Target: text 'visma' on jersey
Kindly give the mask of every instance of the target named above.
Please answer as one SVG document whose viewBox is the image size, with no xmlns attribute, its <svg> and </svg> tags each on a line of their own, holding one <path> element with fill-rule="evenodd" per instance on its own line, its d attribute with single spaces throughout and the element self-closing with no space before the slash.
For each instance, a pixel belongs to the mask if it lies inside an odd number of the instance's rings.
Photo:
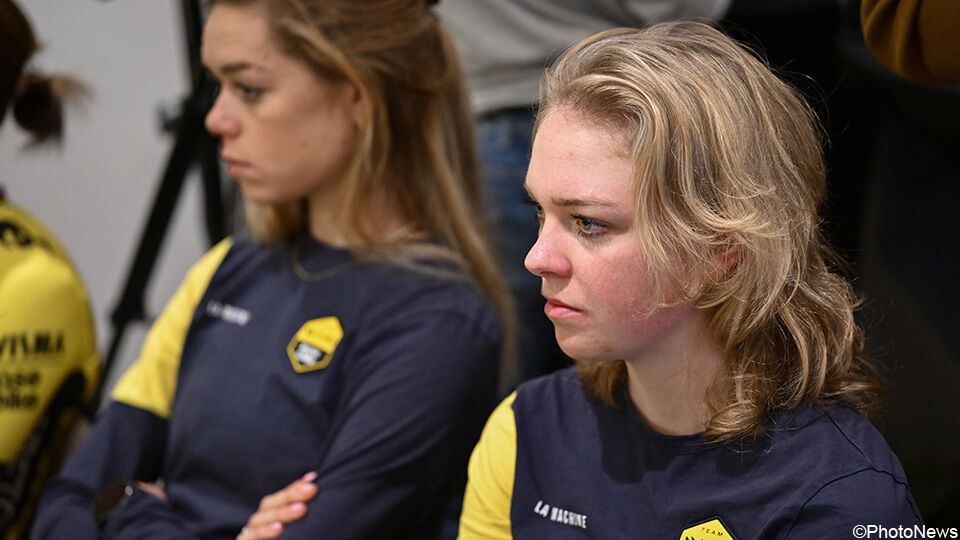
<svg viewBox="0 0 960 540">
<path fill-rule="evenodd" d="M 162 509 L 147 498 L 132 500 L 110 524 L 131 533 L 150 529 L 179 537 L 182 529 L 200 538 L 234 537 L 264 495 L 277 491 L 310 470 L 317 470 L 319 493 L 309 504 L 306 517 L 284 530 L 285 538 L 315 538 L 319 533 L 337 538 L 435 537 L 443 507 L 462 480 L 469 452 L 495 399 L 500 336 L 494 309 L 464 280 L 432 277 L 385 263 L 353 264 L 350 253 L 318 244 L 303 235 L 299 247 L 302 264 L 310 273 L 342 268 L 314 281 L 301 278 L 292 265 L 290 248 L 240 242 L 215 248 L 212 262 L 200 261 L 201 276 L 192 271 L 180 292 L 200 288 L 183 324 L 170 322 L 169 311 L 182 309 L 179 291 L 150 333 L 169 327 L 182 337 L 182 354 L 154 354 L 174 340 L 147 338 L 141 358 L 124 376 L 113 395 L 118 402 L 100 423 L 136 411 L 148 411 L 165 420 L 166 438 L 162 455 L 152 459 L 160 470 L 150 472 L 150 463 L 137 465 L 135 471 L 110 470 L 109 459 L 125 442 L 108 427 L 95 426 L 91 445 L 67 465 L 64 477 L 91 488 L 120 474 L 127 478 L 150 474 L 164 478 L 171 505 Z M 138 375 L 138 368 L 154 363 L 150 376 Z M 150 448 L 133 448 L 130 454 L 146 456 Z M 177 515 L 165 520 L 161 515 L 172 510 Z"/>
</svg>

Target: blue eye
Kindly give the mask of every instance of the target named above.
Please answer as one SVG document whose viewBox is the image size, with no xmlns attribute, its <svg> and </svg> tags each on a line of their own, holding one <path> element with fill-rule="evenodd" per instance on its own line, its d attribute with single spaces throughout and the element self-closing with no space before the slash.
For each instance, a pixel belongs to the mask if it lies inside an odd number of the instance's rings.
<svg viewBox="0 0 960 540">
<path fill-rule="evenodd" d="M 578 236 L 582 238 L 594 239 L 605 233 L 607 229 L 606 225 L 599 221 L 582 216 L 577 215 L 573 215 L 572 218 L 576 226 Z"/>
</svg>

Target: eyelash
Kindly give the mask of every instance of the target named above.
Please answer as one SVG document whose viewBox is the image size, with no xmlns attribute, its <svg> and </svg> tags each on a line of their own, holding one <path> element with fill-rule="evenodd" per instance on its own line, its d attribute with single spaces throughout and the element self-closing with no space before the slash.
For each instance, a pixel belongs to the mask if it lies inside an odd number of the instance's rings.
<svg viewBox="0 0 960 540">
<path fill-rule="evenodd" d="M 597 220 L 580 215 L 575 214 L 571 214 L 570 217 L 576 225 L 578 237 L 589 240 L 596 239 L 603 235 L 607 231 L 607 226 L 603 223 Z M 525 197 L 524 203 L 534 207 L 538 221 L 542 224 L 544 215 L 542 206 L 530 197 Z"/>
<path fill-rule="evenodd" d="M 577 225 L 577 233 L 579 237 L 586 239 L 595 239 L 606 233 L 606 225 L 596 220 L 577 215 L 571 215 L 571 217 Z M 593 230 L 586 230 L 590 228 Z"/>
<path fill-rule="evenodd" d="M 542 223 L 543 219 L 543 209 L 541 205 L 530 197 L 525 195 L 523 203 L 534 208 L 535 210 L 538 221 Z"/>
<path fill-rule="evenodd" d="M 264 90 L 262 89 L 239 83 L 235 83 L 235 87 L 241 100 L 248 103 L 256 102 L 261 96 Z"/>
</svg>

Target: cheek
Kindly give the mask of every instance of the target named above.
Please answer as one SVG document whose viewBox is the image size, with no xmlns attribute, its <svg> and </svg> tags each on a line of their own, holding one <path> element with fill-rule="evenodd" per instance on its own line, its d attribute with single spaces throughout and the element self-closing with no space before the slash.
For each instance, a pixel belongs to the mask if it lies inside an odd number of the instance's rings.
<svg viewBox="0 0 960 540">
<path fill-rule="evenodd" d="M 599 308 L 604 311 L 606 322 L 610 329 L 615 331 L 617 339 L 621 344 L 632 343 L 640 343 L 665 332 L 683 317 L 686 307 L 682 306 L 664 308 L 658 307 L 658 301 L 648 280 L 635 273 L 628 275 L 611 275 L 608 280 L 597 284 L 597 298 L 603 298 L 603 305 Z"/>
</svg>

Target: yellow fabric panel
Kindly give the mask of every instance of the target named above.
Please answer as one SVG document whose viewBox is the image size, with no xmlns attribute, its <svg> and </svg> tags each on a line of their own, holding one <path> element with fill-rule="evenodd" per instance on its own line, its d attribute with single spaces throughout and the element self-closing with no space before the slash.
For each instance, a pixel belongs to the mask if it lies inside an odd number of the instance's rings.
<svg viewBox="0 0 960 540">
<path fill-rule="evenodd" d="M 516 396 L 515 392 L 503 401 L 490 416 L 480 439 L 471 456 L 468 468 L 468 479 L 460 522 L 458 538 L 464 540 L 484 539 L 497 540 L 512 538 L 510 516 L 517 452 L 516 426 L 512 405 Z"/>
<path fill-rule="evenodd" d="M 920 83 L 933 84 L 960 81 L 960 21 L 960 0 L 863 0 L 861 6 L 861 20 L 866 44 L 877 58 L 886 68 L 903 77 Z"/>
<path fill-rule="evenodd" d="M 122 376 L 113 391 L 112 396 L 115 401 L 149 411 L 164 419 L 169 418 L 176 385 L 183 345 L 193 317 L 194 312 L 210 281 L 232 244 L 232 240 L 228 238 L 217 244 L 197 263 L 192 267 L 184 281 L 157 319 L 147 335 L 139 358 Z"/>
<path fill-rule="evenodd" d="M 12 463 L 20 454 L 22 447 L 66 379 L 73 373 L 81 372 L 85 379 L 84 395 L 87 400 L 92 397 L 99 379 L 100 363 L 87 293 L 72 264 L 57 239 L 44 227 L 27 213 L 10 203 L 0 201 L 0 463 Z"/>
</svg>

